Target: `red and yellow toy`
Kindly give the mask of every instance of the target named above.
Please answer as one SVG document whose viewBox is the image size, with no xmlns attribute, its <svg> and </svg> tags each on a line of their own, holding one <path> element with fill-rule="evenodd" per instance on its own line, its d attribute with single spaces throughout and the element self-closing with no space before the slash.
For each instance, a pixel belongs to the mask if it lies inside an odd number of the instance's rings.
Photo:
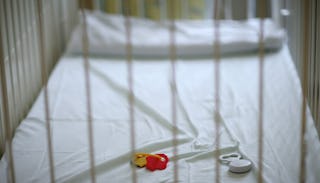
<svg viewBox="0 0 320 183">
<path fill-rule="evenodd" d="M 165 154 L 154 154 L 140 153 L 136 153 L 132 161 L 132 163 L 141 168 L 144 167 L 151 171 L 160 170 L 164 170 L 167 166 L 169 159 Z"/>
</svg>

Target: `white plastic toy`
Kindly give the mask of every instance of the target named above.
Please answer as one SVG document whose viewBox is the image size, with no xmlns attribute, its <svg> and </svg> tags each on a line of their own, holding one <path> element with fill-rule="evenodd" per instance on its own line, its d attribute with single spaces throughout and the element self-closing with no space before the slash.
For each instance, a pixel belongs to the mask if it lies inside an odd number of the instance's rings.
<svg viewBox="0 0 320 183">
<path fill-rule="evenodd" d="M 252 165 L 251 161 L 244 159 L 240 159 L 243 157 L 238 153 L 231 153 L 229 154 L 220 155 L 219 159 L 221 163 L 230 165 L 229 166 L 229 171 L 235 173 L 245 173 L 251 170 Z"/>
</svg>

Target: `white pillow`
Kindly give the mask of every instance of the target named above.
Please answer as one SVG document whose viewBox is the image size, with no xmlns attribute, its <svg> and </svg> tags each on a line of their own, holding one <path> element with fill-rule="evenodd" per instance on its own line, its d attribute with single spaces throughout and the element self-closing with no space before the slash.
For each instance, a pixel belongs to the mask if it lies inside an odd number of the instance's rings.
<svg viewBox="0 0 320 183">
<path fill-rule="evenodd" d="M 120 15 L 110 15 L 97 11 L 92 12 L 86 12 L 88 30 L 90 55 L 103 56 L 122 56 L 126 55 L 126 35 L 124 21 L 124 17 Z M 135 18 L 131 18 L 131 27 L 133 51 L 133 56 L 150 57 L 168 57 L 170 46 L 169 22 L 158 22 L 146 19 Z M 176 39 L 177 55 L 182 57 L 185 56 L 210 56 L 213 54 L 214 32 L 213 20 L 177 20 L 175 35 Z M 220 42 L 221 54 L 227 54 L 257 51 L 259 47 L 259 19 L 251 19 L 244 21 L 240 21 L 224 20 L 220 21 Z M 285 36 L 285 32 L 274 24 L 270 19 L 265 19 L 264 44 L 266 50 L 274 50 L 281 47 Z M 80 23 L 76 28 L 73 33 L 67 49 L 67 54 L 82 54 L 82 27 Z"/>
</svg>

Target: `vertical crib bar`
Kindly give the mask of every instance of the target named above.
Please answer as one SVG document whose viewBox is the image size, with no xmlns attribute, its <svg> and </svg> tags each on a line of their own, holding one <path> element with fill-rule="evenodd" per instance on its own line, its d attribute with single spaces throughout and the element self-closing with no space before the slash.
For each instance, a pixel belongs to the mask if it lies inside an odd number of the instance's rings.
<svg viewBox="0 0 320 183">
<path fill-rule="evenodd" d="M 8 5 L 6 0 L 4 0 L 3 3 L 4 12 L 4 16 L 5 30 L 7 34 L 7 39 L 8 51 L 9 65 L 10 83 L 10 87 L 12 94 L 12 103 L 8 103 L 10 113 L 9 113 L 11 121 L 10 120 L 10 125 L 14 126 L 13 124 L 18 120 L 17 118 L 16 111 L 15 107 L 18 105 L 17 100 L 17 94 L 14 88 L 15 86 L 15 80 L 13 66 L 14 63 L 16 58 L 14 56 L 15 53 L 14 44 L 11 44 L 11 42 L 14 42 L 9 38 L 15 36 L 9 33 L 13 30 L 10 30 L 9 27 L 11 27 L 9 23 L 9 15 L 8 8 L 9 10 Z"/>
<path fill-rule="evenodd" d="M 27 82 L 29 77 L 29 75 L 27 71 L 26 72 L 27 66 L 26 59 L 25 42 L 23 36 L 25 34 L 22 28 L 23 25 L 26 25 L 23 23 L 22 25 L 22 12 L 21 5 L 20 1 L 16 1 L 17 10 L 18 14 L 17 13 L 18 19 L 19 38 L 19 48 L 21 51 L 22 72 L 23 81 L 24 85 L 23 86 L 25 94 L 26 95 L 23 95 L 28 97 L 24 102 L 24 109 L 23 113 L 26 113 L 28 108 L 29 97 L 31 93 L 30 91 L 30 87 Z"/>
<path fill-rule="evenodd" d="M 50 176 L 50 180 L 52 183 L 55 182 L 54 158 L 53 155 L 53 147 L 51 129 L 50 115 L 49 102 L 48 92 L 47 81 L 48 77 L 47 68 L 46 60 L 47 61 L 45 54 L 44 30 L 43 27 L 43 7 L 42 0 L 37 0 L 37 17 L 38 21 L 39 37 L 40 60 L 41 70 L 41 79 L 42 79 L 41 83 L 43 87 L 44 97 L 45 117 L 46 126 L 47 134 L 48 151 L 49 159 Z"/>
<path fill-rule="evenodd" d="M 126 40 L 127 44 L 126 45 L 127 68 L 128 76 L 128 82 L 129 92 L 128 96 L 129 108 L 130 128 L 130 135 L 131 153 L 131 157 L 134 157 L 136 145 L 136 140 L 135 131 L 136 133 L 135 120 L 134 105 L 135 101 L 134 99 L 133 80 L 134 82 L 133 78 L 132 57 L 132 43 L 131 32 L 131 28 L 130 13 L 131 15 L 130 8 L 130 0 L 124 0 L 124 4 L 123 2 L 124 8 L 125 22 Z M 132 172 L 131 181 L 134 183 L 136 183 L 138 178 L 137 179 L 137 174 L 136 170 L 132 165 L 131 174 Z"/>
<path fill-rule="evenodd" d="M 178 143 L 177 134 L 178 132 L 177 121 L 176 102 L 177 99 L 176 94 L 177 90 L 176 81 L 176 62 L 177 58 L 176 43 L 175 30 L 176 32 L 175 18 L 176 2 L 173 2 L 171 7 L 169 9 L 171 17 L 169 35 L 170 33 L 170 52 L 171 72 L 171 100 L 172 120 L 172 125 L 173 123 L 172 131 L 173 139 L 172 137 L 173 151 L 173 159 L 174 177 L 174 182 L 177 183 L 178 181 L 179 176 L 178 165 L 178 159 L 177 154 L 178 156 L 178 149 L 177 147 Z"/>
<path fill-rule="evenodd" d="M 316 64 L 316 86 L 315 84 L 316 92 L 316 100 L 315 98 L 316 103 L 316 107 L 315 111 L 316 117 L 315 117 L 318 133 L 319 135 L 320 133 L 320 122 L 319 118 L 320 110 L 319 112 L 320 106 L 320 95 L 319 97 L 320 89 L 320 69 L 319 71 L 320 67 L 319 61 L 317 61 Z M 320 30 L 320 5 L 319 1 L 315 1 L 316 7 L 316 17 L 315 15 L 316 21 L 314 22 L 317 22 L 316 29 L 318 30 Z M 320 42 L 320 35 L 319 31 L 316 34 L 316 43 L 318 43 Z M 320 60 L 320 56 L 319 52 L 315 51 L 315 60 L 319 60 Z M 320 46 L 319 44 L 318 44 L 314 47 L 317 48 L 317 46 Z"/>
<path fill-rule="evenodd" d="M 310 68 L 313 70 L 311 78 L 312 83 L 311 87 L 311 89 L 309 85 L 310 90 L 312 90 L 312 94 L 311 98 L 309 95 L 309 100 L 312 100 L 312 106 L 310 106 L 311 112 L 314 118 L 315 123 L 317 126 L 317 116 L 316 118 L 317 104 L 316 100 L 317 98 L 317 82 L 316 84 L 317 78 L 317 70 L 316 53 L 316 34 L 314 31 L 313 34 L 314 35 L 312 39 L 315 41 L 313 41 L 312 50 L 312 55 L 311 60 L 310 58 L 311 64 L 309 65 L 313 66 Z M 315 26 L 314 28 L 313 26 L 313 30 L 316 30 Z M 314 19 L 313 21 L 315 21 Z"/>
<path fill-rule="evenodd" d="M 26 1 L 25 1 L 18 3 L 21 9 L 22 14 L 20 18 L 22 19 L 20 21 L 24 23 L 21 25 L 22 33 L 23 46 L 25 54 L 25 61 L 24 59 L 25 64 L 26 76 L 27 80 L 26 82 L 28 87 L 27 87 L 25 91 L 28 91 L 29 94 L 27 95 L 33 96 L 33 92 L 32 89 L 34 85 L 34 82 L 29 82 L 28 84 L 28 81 L 33 80 L 33 73 L 32 73 L 30 68 L 32 67 L 30 63 L 31 62 L 30 51 L 30 46 L 28 46 L 29 43 L 27 33 L 28 35 L 28 28 L 27 13 L 25 5 Z M 29 102 L 32 100 L 28 100 Z"/>
<path fill-rule="evenodd" d="M 27 50 L 28 64 L 27 62 L 28 68 L 28 73 L 30 73 L 30 75 L 29 80 L 34 81 L 38 81 L 37 76 L 39 73 L 37 65 L 36 61 L 41 62 L 40 58 L 40 54 L 38 50 L 39 46 L 39 37 L 34 35 L 35 28 L 38 28 L 36 24 L 33 24 L 36 18 L 35 19 L 36 14 L 32 14 L 32 10 L 36 10 L 36 5 L 35 1 L 31 1 L 31 3 L 26 1 L 23 1 L 24 16 L 25 28 L 24 26 L 25 33 L 24 38 L 25 36 Z M 34 82 L 29 82 L 31 91 L 34 97 L 36 93 L 35 89 L 38 83 Z M 32 49 L 34 47 L 37 49 Z"/>
<path fill-rule="evenodd" d="M 88 58 L 89 54 L 89 41 L 87 29 L 86 14 L 84 9 L 85 1 L 86 0 L 81 0 L 80 5 L 83 22 L 82 23 L 82 32 L 83 30 L 82 39 L 82 47 L 84 63 L 85 84 L 86 100 L 87 114 L 88 128 L 87 126 L 88 132 L 89 152 L 90 166 L 90 170 L 91 182 L 94 183 L 96 182 L 95 164 L 94 149 L 93 128 L 92 114 L 91 97 L 91 86 L 89 69 L 90 65 Z"/>
<path fill-rule="evenodd" d="M 128 79 L 128 84 L 129 92 L 128 96 L 129 108 L 130 128 L 130 135 L 131 153 L 131 157 L 134 157 L 136 144 L 135 133 L 135 120 L 134 105 L 135 101 L 134 96 L 134 92 L 133 88 L 134 86 L 133 69 L 132 46 L 131 27 L 130 13 L 131 15 L 130 8 L 130 0 L 125 0 L 123 1 L 125 21 L 126 41 L 126 52 Z M 136 170 L 133 166 L 132 169 L 132 174 L 131 179 L 132 177 L 132 182 L 135 183 L 137 182 L 137 174 Z"/>
<path fill-rule="evenodd" d="M 316 87 L 315 79 L 316 73 L 316 62 L 314 61 L 315 59 L 315 52 L 318 51 L 314 49 L 316 45 L 316 38 L 315 36 L 316 24 L 311 23 L 310 26 L 310 31 L 309 35 L 310 35 L 308 39 L 310 39 L 311 40 L 309 44 L 310 44 L 310 51 L 308 63 L 308 93 L 307 98 L 311 113 L 314 118 L 315 116 L 315 112 L 314 114 L 315 106 L 316 106 L 315 99 L 316 93 L 314 92 Z M 315 9 L 311 9 L 310 11 L 311 15 L 310 16 L 310 20 L 311 22 L 315 22 Z M 312 7 L 315 7 L 315 1 L 312 1 L 311 4 Z"/>
<path fill-rule="evenodd" d="M 17 33 L 16 20 L 16 16 L 14 8 L 14 2 L 11 0 L 9 4 L 10 6 L 10 8 L 11 14 L 10 14 L 12 22 L 13 48 L 15 51 L 15 60 L 14 58 L 15 64 L 15 74 L 17 79 L 17 83 L 16 86 L 18 91 L 17 98 L 16 98 L 18 106 L 14 106 L 15 110 L 16 121 L 14 121 L 14 125 L 12 126 L 16 127 L 20 121 L 22 117 L 22 112 L 21 114 L 22 109 L 21 104 L 22 106 L 22 97 L 21 97 L 23 93 L 22 94 L 21 84 L 22 86 L 20 74 L 21 76 L 20 66 L 21 62 L 19 52 L 17 51 L 20 51 L 17 46 L 17 38 L 19 33 Z"/>
<path fill-rule="evenodd" d="M 306 130 L 306 120 L 307 98 L 308 76 L 308 68 L 309 50 L 309 44 L 308 35 L 310 30 L 309 29 L 310 23 L 309 25 L 310 18 L 309 14 L 310 12 L 309 5 L 310 7 L 309 0 L 306 0 L 302 2 L 304 15 L 303 16 L 303 29 L 303 49 L 302 58 L 303 64 L 302 71 L 302 88 L 303 92 L 302 99 L 301 124 L 300 145 L 300 173 L 299 175 L 300 179 L 300 183 L 304 183 L 305 181 L 305 166 L 306 146 L 305 136 Z"/>
<path fill-rule="evenodd" d="M 319 43 L 319 38 L 317 33 L 315 31 L 314 34 L 314 39 L 313 54 L 314 56 L 312 62 L 313 60 L 314 68 L 314 74 L 313 83 L 314 81 L 313 90 L 313 97 L 312 99 L 314 103 L 313 110 L 314 120 L 316 124 L 316 127 L 318 130 L 319 133 L 319 126 L 318 115 L 319 115 L 317 111 L 318 111 L 319 103 L 318 104 L 319 90 L 319 79 L 318 81 L 319 75 L 319 61 L 316 60 L 320 57 L 318 57 L 317 46 L 320 46 L 318 45 L 317 44 L 317 40 Z M 313 16 L 315 24 L 314 26 L 314 30 L 318 30 L 320 29 L 316 27 L 319 26 L 319 21 L 320 21 L 318 17 L 320 14 L 317 14 L 317 11 L 319 11 L 317 7 L 317 1 L 313 1 L 314 3 L 315 10 L 314 11 L 314 16 Z"/>
<path fill-rule="evenodd" d="M 214 57 L 214 103 L 216 108 L 214 109 L 213 118 L 213 122 L 215 125 L 215 146 L 216 150 L 215 165 L 216 166 L 215 173 L 215 182 L 218 183 L 220 182 L 220 166 L 219 162 L 220 150 L 219 151 L 220 145 L 220 137 L 219 133 L 220 127 L 220 120 L 219 116 L 220 108 L 220 56 L 220 13 L 219 9 L 220 4 L 219 0 L 215 0 L 213 4 L 213 24 L 214 28 L 213 32 L 214 36 L 213 35 L 214 41 L 213 51 Z"/>
<path fill-rule="evenodd" d="M 258 16 L 260 21 L 259 22 L 259 64 L 258 69 L 259 73 L 259 77 L 258 102 L 259 100 L 258 107 L 259 111 L 258 120 L 258 173 L 258 182 L 261 183 L 263 182 L 263 151 L 264 123 L 264 71 L 264 61 L 265 57 L 264 46 L 264 23 L 266 16 L 266 10 L 267 4 L 266 0 L 263 0 L 259 1 L 259 11 Z"/>
<path fill-rule="evenodd" d="M 3 114 L 4 134 L 5 149 L 8 153 L 9 169 L 8 182 L 16 183 L 15 182 L 15 174 L 14 161 L 12 145 L 12 136 L 10 124 L 11 122 L 9 107 L 7 81 L 5 69 L 5 61 L 2 46 L 1 44 L 3 43 L 2 37 L 2 33 L 0 30 L 0 74 L 1 82 L 2 106 Z M 5 9 L 4 4 L 0 5 L 0 6 L 4 6 L 3 8 Z M 6 24 L 5 22 L 5 26 L 9 26 Z"/>
<path fill-rule="evenodd" d="M 308 77 L 307 75 L 308 80 L 308 84 L 306 97 L 308 101 L 309 107 L 310 105 L 311 112 L 314 107 L 314 103 L 313 98 L 314 97 L 313 93 L 313 89 L 312 89 L 314 85 L 313 81 L 314 71 L 314 66 L 312 60 L 313 51 L 312 49 L 315 43 L 314 40 L 314 35 L 313 30 L 315 30 L 314 28 L 314 24 L 311 23 L 310 26 L 310 30 L 308 39 L 310 39 L 310 43 L 309 41 L 310 47 L 309 45 L 310 51 L 308 62 Z M 313 14 L 313 9 L 311 9 L 310 15 L 310 22 L 313 22 L 314 16 L 312 16 Z M 311 4 L 311 6 L 313 6 L 312 4 L 314 3 L 310 2 Z"/>
</svg>

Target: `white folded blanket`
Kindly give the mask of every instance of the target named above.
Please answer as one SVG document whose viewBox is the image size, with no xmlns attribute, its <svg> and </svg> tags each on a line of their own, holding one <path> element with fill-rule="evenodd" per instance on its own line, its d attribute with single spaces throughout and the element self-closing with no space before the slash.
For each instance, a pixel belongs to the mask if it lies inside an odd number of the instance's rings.
<svg viewBox="0 0 320 183">
<path fill-rule="evenodd" d="M 125 28 L 124 17 L 120 15 L 110 15 L 97 11 L 92 12 L 86 12 L 87 18 L 88 31 L 90 51 L 90 55 L 105 56 L 121 56 L 126 55 L 126 46 L 127 42 Z M 131 28 L 133 51 L 133 56 L 161 57 L 169 55 L 170 36 L 169 29 L 169 21 L 159 22 L 138 18 L 131 18 Z M 175 33 L 177 52 L 177 56 L 212 56 L 214 49 L 214 26 L 212 20 L 177 20 Z M 250 19 L 245 21 L 220 20 L 220 33 L 219 40 L 221 54 L 227 54 L 257 51 L 259 47 L 259 19 Z M 275 50 L 281 47 L 286 34 L 283 29 L 277 27 L 270 19 L 265 19 L 264 30 L 264 46 L 266 50 Z M 67 50 L 67 54 L 77 54 L 82 53 L 82 27 L 81 24 L 75 29 Z"/>
</svg>

